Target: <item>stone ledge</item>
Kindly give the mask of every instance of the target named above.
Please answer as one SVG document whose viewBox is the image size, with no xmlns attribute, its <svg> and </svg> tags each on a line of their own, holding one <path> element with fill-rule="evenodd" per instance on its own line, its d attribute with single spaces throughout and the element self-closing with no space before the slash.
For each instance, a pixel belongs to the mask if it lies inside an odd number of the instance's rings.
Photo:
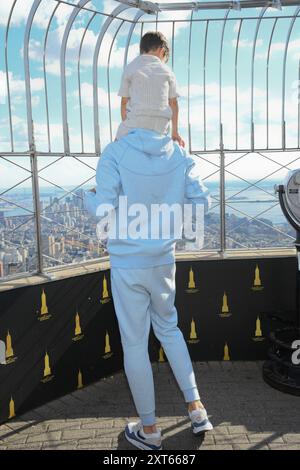
<svg viewBox="0 0 300 470">
<path fill-rule="evenodd" d="M 91 273 L 106 270 L 110 268 L 109 256 L 79 264 L 58 267 L 49 269 L 45 274 L 33 274 L 21 275 L 17 277 L 3 280 L 0 280 L 0 292 L 28 286 L 41 284 L 49 282 Z M 210 261 L 233 259 L 280 258 L 296 256 L 296 248 L 278 248 L 280 249 L 234 250 L 228 250 L 224 253 L 216 251 L 186 252 L 176 252 L 176 262 L 204 260 L 212 260 Z"/>
</svg>

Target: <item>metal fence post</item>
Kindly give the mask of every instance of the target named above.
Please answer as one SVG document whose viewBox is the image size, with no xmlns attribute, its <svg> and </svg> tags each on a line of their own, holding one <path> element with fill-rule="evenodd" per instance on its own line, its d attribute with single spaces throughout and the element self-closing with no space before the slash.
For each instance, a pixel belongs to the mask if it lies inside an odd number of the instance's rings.
<svg viewBox="0 0 300 470">
<path fill-rule="evenodd" d="M 226 249 L 226 234 L 225 213 L 225 157 L 223 139 L 223 125 L 224 124 L 220 123 L 220 253 L 224 256 Z"/>
<path fill-rule="evenodd" d="M 35 217 L 36 239 L 37 261 L 37 272 L 40 274 L 44 274 L 43 263 L 42 240 L 41 229 L 41 221 L 40 202 L 39 189 L 38 174 L 37 155 L 35 147 L 34 137 L 30 145 L 30 161 L 32 176 L 32 189 L 33 201 Z M 33 129 L 33 123 L 32 126 Z"/>
</svg>

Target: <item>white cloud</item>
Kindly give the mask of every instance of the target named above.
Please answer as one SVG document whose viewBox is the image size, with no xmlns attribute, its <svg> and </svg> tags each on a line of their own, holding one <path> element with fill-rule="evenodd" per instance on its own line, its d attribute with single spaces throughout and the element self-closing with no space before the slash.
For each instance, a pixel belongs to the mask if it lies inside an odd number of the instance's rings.
<svg viewBox="0 0 300 470">
<path fill-rule="evenodd" d="M 47 72 L 56 75 L 60 75 L 60 62 L 59 54 L 64 28 L 60 27 L 50 32 L 46 52 L 46 68 Z M 68 40 L 66 54 L 66 64 L 77 64 L 80 43 L 84 32 L 84 28 L 78 28 L 71 31 Z M 94 53 L 97 39 L 97 35 L 90 29 L 85 36 L 81 56 L 81 66 L 91 66 L 93 62 Z M 105 67 L 107 66 L 109 52 L 113 38 L 112 34 L 108 32 L 103 39 L 99 53 L 98 64 Z M 117 41 L 115 41 L 113 47 L 110 58 L 110 67 L 122 68 L 125 54 L 125 47 L 119 47 Z M 30 59 L 42 63 L 43 53 L 43 45 L 40 41 L 34 40 L 30 40 L 29 55 Z M 128 61 L 133 60 L 139 53 L 139 44 L 136 43 L 129 46 L 128 55 Z M 68 76 L 72 73 L 67 65 L 66 72 Z"/>
<path fill-rule="evenodd" d="M 239 48 L 252 48 L 253 46 L 253 41 L 249 39 L 240 39 L 238 44 Z M 260 47 L 263 45 L 263 41 L 262 39 L 258 39 L 256 42 L 256 47 Z M 232 43 L 233 47 L 237 47 L 237 38 L 235 38 L 231 40 L 231 45 Z"/>
<path fill-rule="evenodd" d="M 292 57 L 293 60 L 299 60 L 300 56 L 300 39 L 296 39 L 292 41 L 291 40 L 288 46 L 288 57 Z M 285 51 L 286 43 L 282 42 L 275 42 L 271 44 L 270 53 L 270 58 L 279 52 L 283 52 Z M 255 58 L 260 59 L 266 60 L 267 58 L 267 51 L 263 53 L 256 54 Z"/>
<path fill-rule="evenodd" d="M 92 84 L 85 82 L 81 84 L 81 90 L 82 106 L 93 107 L 93 88 Z M 103 106 L 103 107 L 108 106 L 108 93 L 104 89 L 99 87 L 98 90 L 98 94 L 99 104 Z M 118 109 L 120 106 L 120 98 L 115 91 L 110 94 L 111 100 L 111 109 Z M 72 94 L 78 100 L 78 90 Z"/>
<path fill-rule="evenodd" d="M 33 4 L 33 0 L 18 0 L 14 8 L 11 20 L 11 25 L 17 26 L 26 23 L 31 8 Z M 33 25 L 43 29 L 47 27 L 51 15 L 56 5 L 55 2 L 50 2 L 47 0 L 43 0 L 40 5 L 35 15 Z M 0 2 L 0 25 L 6 26 L 11 8 L 14 0 L 6 0 Z M 58 25 L 65 24 L 69 16 L 72 11 L 72 7 L 65 4 L 61 4 L 58 9 L 55 16 Z"/>
</svg>

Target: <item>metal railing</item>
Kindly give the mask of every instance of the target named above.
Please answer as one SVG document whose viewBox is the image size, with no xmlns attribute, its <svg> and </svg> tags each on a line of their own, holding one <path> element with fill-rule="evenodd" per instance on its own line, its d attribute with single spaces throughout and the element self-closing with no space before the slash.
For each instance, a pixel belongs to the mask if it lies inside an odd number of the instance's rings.
<svg viewBox="0 0 300 470">
<path fill-rule="evenodd" d="M 0 252 L 8 246 L 23 247 L 35 246 L 30 268 L 26 265 L 23 271 L 43 273 L 50 266 L 77 261 L 75 250 L 74 257 L 57 258 L 50 246 L 60 244 L 63 237 L 70 246 L 94 247 L 84 259 L 101 255 L 93 230 L 96 223 L 85 215 L 79 216 L 80 228 L 75 226 L 69 214 L 84 214 L 80 190 L 93 180 L 97 158 L 106 144 L 113 140 L 119 118 L 116 96 L 122 69 L 137 52 L 140 38 L 147 30 L 161 29 L 170 40 L 170 65 L 177 76 L 181 98 L 182 117 L 180 122 L 189 152 L 198 156 L 204 164 L 204 180 L 213 187 L 213 213 L 217 221 L 207 225 L 207 241 L 204 249 L 215 249 L 224 253 L 227 248 L 259 248 L 255 241 L 237 236 L 242 227 L 252 222 L 263 228 L 258 239 L 266 226 L 276 235 L 270 246 L 284 246 L 292 241 L 294 235 L 282 224 L 271 224 L 263 216 L 277 206 L 277 201 L 264 184 L 297 164 L 300 145 L 300 105 L 299 94 L 300 72 L 300 0 L 273 1 L 253 0 L 209 2 L 159 3 L 126 0 L 118 1 L 112 12 L 100 11 L 92 0 L 69 1 L 55 0 L 33 0 L 28 11 L 21 12 L 29 3 L 22 0 L 12 0 L 0 27 L 0 70 L 3 88 L 0 115 L 0 166 L 16 168 L 15 184 L 0 180 Z M 263 210 L 251 215 L 236 197 L 253 189 L 269 194 L 269 208 L 263 203 Z M 59 178 L 67 161 L 80 166 L 88 174 L 71 189 L 60 182 Z M 239 162 L 258 159 L 270 171 L 253 178 L 243 174 L 243 168 L 232 170 Z M 31 180 L 32 207 L 22 203 L 22 197 L 6 197 L 7 193 L 25 186 Z M 56 189 L 59 194 L 48 203 L 40 191 L 44 183 Z M 235 194 L 228 194 L 228 177 L 240 182 Z M 7 207 L 20 209 L 23 213 L 14 218 L 5 215 Z M 34 222 L 30 243 L 26 243 L 25 227 Z M 21 45 L 21 60 L 16 60 L 13 50 L 19 41 Z M 22 233 L 24 237 L 14 240 L 10 233 Z M 22 101 L 23 85 L 26 99 Z"/>
</svg>

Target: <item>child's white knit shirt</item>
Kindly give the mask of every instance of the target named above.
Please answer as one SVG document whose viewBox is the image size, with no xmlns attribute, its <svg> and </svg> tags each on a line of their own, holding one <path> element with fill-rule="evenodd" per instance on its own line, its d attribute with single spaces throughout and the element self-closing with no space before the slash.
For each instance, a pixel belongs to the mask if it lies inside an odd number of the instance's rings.
<svg viewBox="0 0 300 470">
<path fill-rule="evenodd" d="M 124 70 L 118 95 L 129 98 L 129 102 L 127 106 L 127 119 L 120 124 L 116 137 L 117 139 L 124 135 L 132 128 L 138 127 L 153 130 L 162 134 L 168 133 L 169 129 L 170 121 L 172 117 L 172 110 L 169 105 L 169 99 L 179 97 L 177 90 L 176 78 L 171 69 L 156 56 L 149 54 L 141 54 L 128 64 Z"/>
</svg>

